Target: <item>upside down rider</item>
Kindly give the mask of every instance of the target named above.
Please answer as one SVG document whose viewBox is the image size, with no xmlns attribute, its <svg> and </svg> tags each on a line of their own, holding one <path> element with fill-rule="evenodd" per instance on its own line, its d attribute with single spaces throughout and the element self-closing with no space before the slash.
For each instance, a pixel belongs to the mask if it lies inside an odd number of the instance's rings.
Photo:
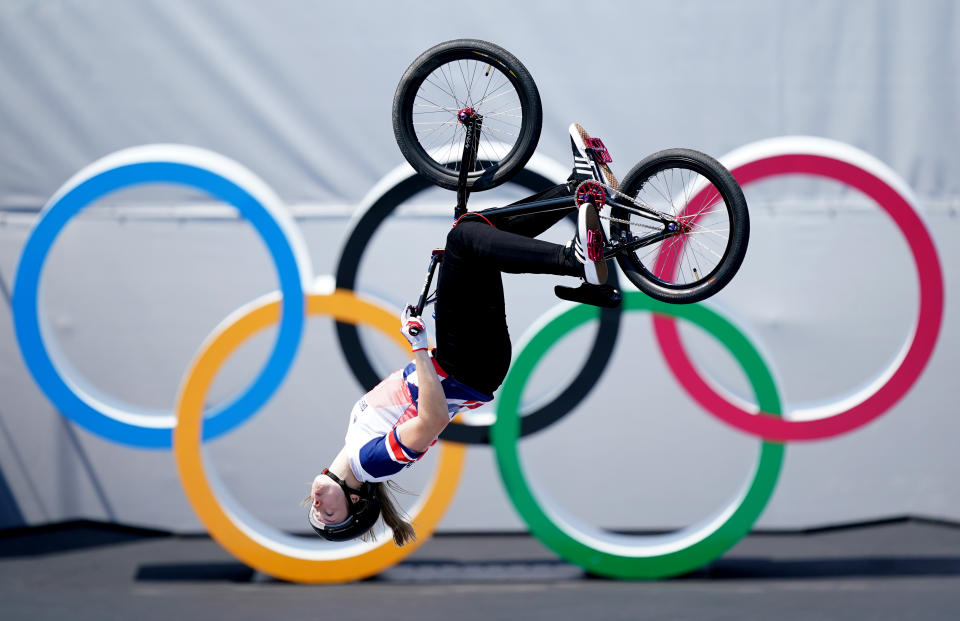
<svg viewBox="0 0 960 621">
<path fill-rule="evenodd" d="M 310 524 L 318 535 L 334 542 L 365 536 L 380 518 L 392 531 L 395 544 L 403 545 L 417 536 L 384 483 L 418 461 L 457 414 L 489 402 L 506 375 L 511 359 L 511 344 L 505 316 L 505 305 L 501 274 L 547 274 L 578 277 L 584 281 L 576 300 L 607 307 L 620 303 L 619 291 L 606 284 L 607 267 L 602 254 L 602 229 L 596 207 L 587 201 L 578 206 L 577 234 L 564 246 L 535 238 L 568 214 L 568 210 L 507 217 L 470 211 L 457 221 L 448 234 L 438 278 L 435 313 L 436 348 L 430 351 L 423 319 L 412 314 L 409 305 L 401 315 L 401 331 L 412 347 L 413 361 L 391 374 L 353 405 L 343 447 L 313 482 L 308 500 Z M 567 182 L 520 202 L 568 194 L 589 176 L 576 168 Z M 588 158 L 583 141 L 571 125 L 571 140 L 575 158 Z"/>
</svg>

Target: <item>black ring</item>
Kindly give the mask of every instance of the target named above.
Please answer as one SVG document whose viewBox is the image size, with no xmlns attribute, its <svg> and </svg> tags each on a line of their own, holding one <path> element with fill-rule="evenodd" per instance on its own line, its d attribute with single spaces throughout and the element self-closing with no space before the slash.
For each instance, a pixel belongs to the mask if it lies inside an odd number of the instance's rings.
<svg viewBox="0 0 960 621">
<path fill-rule="evenodd" d="M 621 310 L 617 309 L 601 309 L 598 331 L 586 361 L 570 385 L 548 403 L 523 417 L 521 423 L 521 437 L 544 429 L 567 414 L 586 397 L 604 372 L 617 340 L 620 324 Z M 342 249 L 335 276 L 337 289 L 353 290 L 362 256 L 377 228 L 398 206 L 420 192 L 436 186 L 417 173 L 402 180 L 382 194 L 356 221 Z M 342 351 L 354 375 L 365 390 L 372 390 L 382 379 L 374 369 L 360 339 L 358 328 L 353 324 L 336 322 L 336 332 Z M 489 444 L 489 425 L 450 424 L 441 435 L 441 439 L 466 444 Z M 538 193 L 556 184 L 542 174 L 524 168 L 510 181 Z M 612 285 L 619 287 L 616 270 L 611 270 Z"/>
</svg>

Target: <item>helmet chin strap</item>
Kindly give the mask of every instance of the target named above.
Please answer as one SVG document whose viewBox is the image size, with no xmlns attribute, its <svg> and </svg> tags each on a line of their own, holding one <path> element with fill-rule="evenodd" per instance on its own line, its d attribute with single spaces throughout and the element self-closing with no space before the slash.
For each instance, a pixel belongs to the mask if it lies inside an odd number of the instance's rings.
<svg viewBox="0 0 960 621">
<path fill-rule="evenodd" d="M 361 498 L 369 498 L 368 487 L 370 483 L 364 483 L 362 490 L 353 489 L 347 485 L 344 481 L 334 474 L 328 468 L 323 470 L 321 474 L 325 475 L 338 484 L 344 493 L 347 503 L 349 515 L 354 513 L 354 503 L 351 499 L 351 494 L 356 495 Z"/>
</svg>

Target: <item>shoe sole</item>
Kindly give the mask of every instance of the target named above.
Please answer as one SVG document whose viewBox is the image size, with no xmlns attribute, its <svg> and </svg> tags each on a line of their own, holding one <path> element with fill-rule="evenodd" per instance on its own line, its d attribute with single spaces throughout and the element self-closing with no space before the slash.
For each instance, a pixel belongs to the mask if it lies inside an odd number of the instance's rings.
<svg viewBox="0 0 960 621">
<path fill-rule="evenodd" d="M 594 163 L 587 153 L 585 144 L 582 135 L 585 131 L 578 124 L 574 123 L 570 125 L 568 130 L 574 150 L 574 174 L 578 180 L 599 180 L 598 171 Z"/>
<path fill-rule="evenodd" d="M 588 209 L 581 209 L 578 218 L 578 231 L 584 251 L 584 270 L 587 283 L 598 285 L 606 282 L 608 275 L 606 263 L 602 256 L 603 236 L 599 216 L 592 206 Z"/>
</svg>

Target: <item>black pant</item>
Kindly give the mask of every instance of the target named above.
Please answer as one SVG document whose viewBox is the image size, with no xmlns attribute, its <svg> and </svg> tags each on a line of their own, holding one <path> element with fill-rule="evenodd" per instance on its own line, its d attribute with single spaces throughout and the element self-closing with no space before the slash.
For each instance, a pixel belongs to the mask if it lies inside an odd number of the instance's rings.
<svg viewBox="0 0 960 621">
<path fill-rule="evenodd" d="M 436 358 L 441 367 L 457 380 L 481 392 L 491 394 L 499 387 L 507 373 L 511 358 L 511 345 L 506 319 L 501 272 L 581 275 L 564 260 L 563 246 L 533 238 L 560 220 L 567 212 L 551 212 L 531 216 L 489 217 L 493 227 L 478 216 L 466 216 L 449 232 L 439 274 L 435 313 L 437 345 Z"/>
</svg>

